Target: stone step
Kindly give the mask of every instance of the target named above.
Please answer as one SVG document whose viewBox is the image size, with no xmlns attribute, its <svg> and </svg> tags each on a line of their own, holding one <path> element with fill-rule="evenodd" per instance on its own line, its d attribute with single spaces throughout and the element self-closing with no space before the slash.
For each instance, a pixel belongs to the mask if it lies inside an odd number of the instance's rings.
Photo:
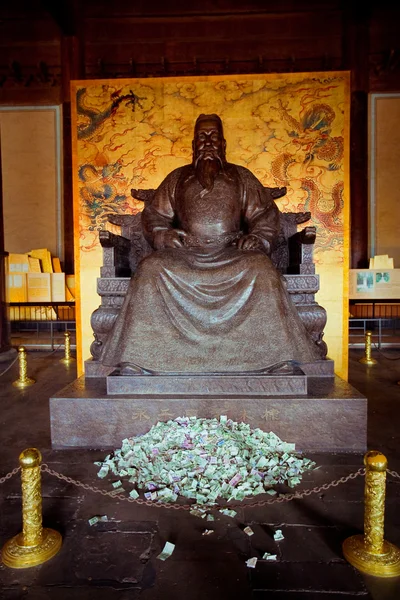
<svg viewBox="0 0 400 600">
<path fill-rule="evenodd" d="M 135 376 L 111 375 L 107 377 L 107 394 L 116 395 L 170 395 L 182 396 L 201 395 L 209 395 L 228 396 L 250 394 L 256 396 L 278 396 L 287 395 L 300 396 L 307 395 L 307 377 L 303 374 L 289 375 L 258 375 L 254 376 L 242 375 L 208 375 L 204 374 L 190 375 L 159 375 L 153 376 L 141 375 Z"/>
</svg>

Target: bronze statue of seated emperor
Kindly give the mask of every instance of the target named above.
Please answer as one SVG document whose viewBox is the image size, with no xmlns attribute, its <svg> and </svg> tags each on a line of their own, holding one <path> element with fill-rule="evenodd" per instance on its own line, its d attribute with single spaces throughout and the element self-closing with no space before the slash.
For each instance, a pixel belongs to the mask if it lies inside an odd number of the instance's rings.
<svg viewBox="0 0 400 600">
<path fill-rule="evenodd" d="M 107 302 L 91 317 L 96 339 L 92 346 L 92 355 L 103 367 L 118 368 L 123 375 L 183 373 L 202 374 L 267 373 L 280 365 L 310 363 L 326 358 L 326 346 L 322 340 L 322 330 L 326 320 L 325 311 L 314 301 L 315 283 L 307 290 L 306 277 L 315 277 L 310 249 L 315 238 L 315 228 L 308 228 L 300 234 L 296 234 L 296 224 L 302 217 L 292 219 L 292 242 L 284 246 L 299 257 L 295 270 L 280 265 L 283 229 L 274 197 L 284 194 L 285 190 L 265 188 L 247 168 L 226 162 L 226 146 L 221 119 L 216 114 L 201 114 L 195 123 L 192 163 L 172 171 L 155 191 L 132 190 L 133 195 L 147 199 L 143 213 L 130 217 L 131 240 L 119 245 L 112 243 L 117 236 L 101 231 L 100 239 L 105 250 L 112 248 L 114 257 L 124 254 L 119 266 L 107 264 L 103 267 L 102 277 L 128 275 L 129 253 L 135 270 L 130 282 L 126 281 L 121 306 Z M 290 287 L 291 277 L 304 277 L 297 290 Z M 141 238 L 138 261 L 137 241 Z"/>
</svg>

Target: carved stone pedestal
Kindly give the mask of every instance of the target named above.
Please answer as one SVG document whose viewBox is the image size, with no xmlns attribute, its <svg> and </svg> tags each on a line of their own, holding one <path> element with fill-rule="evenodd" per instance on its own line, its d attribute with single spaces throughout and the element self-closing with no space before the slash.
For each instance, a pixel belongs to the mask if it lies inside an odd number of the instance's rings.
<svg viewBox="0 0 400 600">
<path fill-rule="evenodd" d="M 179 395 L 169 390 L 164 393 L 144 393 L 140 395 L 107 394 L 105 378 L 87 378 L 81 377 L 56 394 L 50 401 L 51 433 L 52 445 L 55 449 L 78 448 L 106 449 L 120 447 L 122 439 L 146 433 L 158 420 L 165 421 L 184 415 L 211 418 L 226 415 L 233 420 L 247 422 L 251 427 L 274 432 L 285 441 L 295 443 L 298 450 L 309 452 L 352 452 L 363 453 L 366 449 L 367 413 L 367 399 L 348 383 L 338 378 L 324 377 L 316 378 L 307 394 L 283 395 L 264 395 L 258 391 L 250 391 L 239 393 L 222 394 L 212 389 L 210 393 Z"/>
</svg>

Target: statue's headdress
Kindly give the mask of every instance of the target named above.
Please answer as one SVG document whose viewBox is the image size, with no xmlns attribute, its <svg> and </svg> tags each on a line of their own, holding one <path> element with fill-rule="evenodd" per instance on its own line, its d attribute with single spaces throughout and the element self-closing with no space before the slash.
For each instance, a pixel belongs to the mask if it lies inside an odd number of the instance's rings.
<svg viewBox="0 0 400 600">
<path fill-rule="evenodd" d="M 215 113 L 211 114 L 200 114 L 197 119 L 195 125 L 195 130 L 201 122 L 207 120 L 207 121 L 211 120 L 215 121 L 218 125 L 222 133 L 223 133 L 223 126 L 221 118 L 216 114 Z"/>
</svg>

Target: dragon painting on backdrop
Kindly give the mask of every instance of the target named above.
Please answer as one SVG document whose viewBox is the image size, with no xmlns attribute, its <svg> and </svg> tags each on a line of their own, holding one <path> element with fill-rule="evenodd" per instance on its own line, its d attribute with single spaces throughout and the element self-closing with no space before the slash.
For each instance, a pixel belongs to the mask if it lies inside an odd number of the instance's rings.
<svg viewBox="0 0 400 600">
<path fill-rule="evenodd" d="M 107 150 L 112 154 L 118 151 L 121 146 L 109 144 L 102 147 L 103 152 L 97 155 L 96 164 L 86 163 L 79 166 L 79 180 L 82 184 L 80 194 L 83 208 L 91 223 L 87 225 L 88 231 L 97 231 L 104 228 L 107 214 L 112 213 L 124 214 L 132 212 L 130 197 L 126 193 L 126 179 L 121 172 L 122 162 L 120 158 L 116 158 L 115 162 L 108 162 L 105 154 Z M 130 89 L 128 93 L 121 95 L 121 89 L 110 93 L 110 103 L 102 110 L 98 110 L 85 106 L 85 98 L 86 88 L 79 88 L 76 95 L 76 103 L 78 119 L 77 139 L 83 142 L 95 144 L 102 140 L 101 130 L 108 121 L 114 122 L 119 107 L 122 102 L 134 112 L 136 104 L 140 104 L 140 100 Z M 97 242 L 97 234 L 94 234 L 92 243 L 83 248 L 90 250 Z"/>
<path fill-rule="evenodd" d="M 284 106 L 281 100 L 278 100 L 277 107 L 273 107 L 291 129 L 288 134 L 295 149 L 294 153 L 284 152 L 274 159 L 271 166 L 275 180 L 285 185 L 290 185 L 290 166 L 301 160 L 303 165 L 306 176 L 301 178 L 301 189 L 308 193 L 303 207 L 310 211 L 315 221 L 325 225 L 320 232 L 323 240 L 319 240 L 320 245 L 329 245 L 335 234 L 340 234 L 342 230 L 340 215 L 343 203 L 343 180 L 337 181 L 332 187 L 329 194 L 325 194 L 316 174 L 315 160 L 319 161 L 321 169 L 332 171 L 339 170 L 343 159 L 344 147 L 344 141 L 343 136 L 331 136 L 331 127 L 335 117 L 335 112 L 331 106 L 322 103 L 316 104 L 307 109 L 301 119 L 296 120 Z"/>
<path fill-rule="evenodd" d="M 343 233 L 344 123 L 343 83 L 338 76 L 320 78 L 291 74 L 279 79 L 269 80 L 268 76 L 254 76 L 254 80 L 228 77 L 217 77 L 206 80 L 162 80 L 152 79 L 86 82 L 76 89 L 77 185 L 80 200 L 79 219 L 80 248 L 84 253 L 98 247 L 97 231 L 106 227 L 109 213 L 133 214 L 143 209 L 143 204 L 130 195 L 131 188 L 155 188 L 172 169 L 190 163 L 191 149 L 190 130 L 194 114 L 218 111 L 231 132 L 228 143 L 232 160 L 250 169 L 264 185 L 272 187 L 287 187 L 287 195 L 278 202 L 279 209 L 289 211 L 310 211 L 318 232 L 315 260 L 324 263 L 323 254 L 334 252 L 336 260 L 342 260 Z"/>
<path fill-rule="evenodd" d="M 326 338 L 339 375 L 346 373 L 346 335 L 344 310 L 345 276 L 348 248 L 348 190 L 349 72 L 306 73 L 204 76 L 75 81 L 72 88 L 73 161 L 76 263 L 81 299 L 80 322 L 82 342 L 82 357 L 89 356 L 92 339 L 90 316 L 99 303 L 93 282 L 102 261 L 102 248 L 99 242 L 99 230 L 107 229 L 120 234 L 117 223 L 110 215 L 135 214 L 144 209 L 144 203 L 131 195 L 131 189 L 142 190 L 156 189 L 169 173 L 192 162 L 193 124 L 199 114 L 217 113 L 222 119 L 228 147 L 227 161 L 248 169 L 266 188 L 287 188 L 287 193 L 275 201 L 281 212 L 312 213 L 307 225 L 316 227 L 317 234 L 314 251 L 317 273 L 334 285 L 337 292 L 334 298 L 326 286 L 321 285 L 317 301 L 328 310 L 329 317 Z"/>
</svg>

